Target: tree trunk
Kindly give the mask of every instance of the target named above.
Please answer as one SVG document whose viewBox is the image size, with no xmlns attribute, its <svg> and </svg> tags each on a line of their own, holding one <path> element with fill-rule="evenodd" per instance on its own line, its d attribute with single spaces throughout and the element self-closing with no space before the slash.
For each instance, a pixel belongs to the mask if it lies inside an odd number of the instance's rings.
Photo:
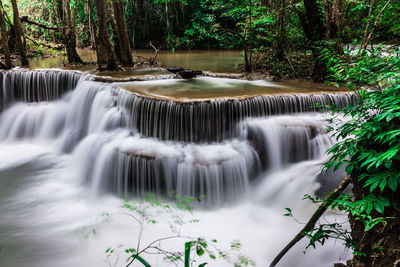
<svg viewBox="0 0 400 267">
<path fill-rule="evenodd" d="M 123 6 L 123 1 L 121 0 L 114 0 L 113 2 L 114 14 L 115 18 L 119 18 L 117 19 L 116 20 L 116 26 L 118 33 L 119 37 L 120 61 L 124 66 L 132 66 L 133 62 L 131 49 L 130 47 L 128 34 L 126 26 L 124 9 Z"/>
<path fill-rule="evenodd" d="M 79 63 L 77 64 L 82 64 L 83 62 L 77 52 L 76 30 L 76 18 L 77 6 L 78 0 L 75 0 L 74 9 L 72 15 L 71 12 L 70 4 L 71 0 L 67 0 L 65 4 L 65 8 L 67 15 L 67 24 L 68 26 L 65 33 L 65 42 L 67 53 L 68 61 L 70 64 Z"/>
<path fill-rule="evenodd" d="M 106 64 L 106 69 L 111 70 L 118 70 L 118 61 L 111 43 L 108 31 L 107 32 L 106 17 L 106 9 L 105 0 L 95 0 L 97 16 L 98 20 L 98 42 L 99 50 L 107 53 L 100 52 L 102 53 L 97 53 L 99 68 L 102 69 L 102 63 L 105 62 Z"/>
<path fill-rule="evenodd" d="M 172 38 L 172 32 L 170 20 L 169 15 L 169 7 L 168 0 L 164 0 L 165 2 L 165 16 L 166 24 L 167 42 L 167 46 L 168 48 L 172 48 L 172 42 L 171 44 Z"/>
<path fill-rule="evenodd" d="M 325 19 L 320 4 L 317 0 L 304 0 L 305 13 L 301 12 L 298 13 L 300 21 L 302 25 L 303 30 L 310 44 L 312 51 L 314 64 L 313 71 L 312 75 L 313 79 L 319 81 L 324 79 L 326 75 L 327 71 L 327 67 L 321 59 L 319 55 L 320 47 L 325 40 L 327 31 L 326 25 L 324 23 Z"/>
<path fill-rule="evenodd" d="M 326 33 L 325 40 L 331 40 L 337 38 L 336 47 L 336 51 L 342 53 L 341 41 L 342 31 L 345 26 L 341 24 L 345 21 L 343 20 L 344 10 L 344 0 L 325 0 L 326 2 L 324 3 L 325 7 L 325 17 Z"/>
<path fill-rule="evenodd" d="M 114 50 L 117 57 L 120 62 L 121 62 L 120 40 L 119 32 L 117 28 L 117 24 L 114 12 L 112 3 L 108 3 L 110 4 L 107 4 L 107 15 L 109 23 L 111 26 L 113 35 L 112 36 L 112 40 L 114 44 Z"/>
<path fill-rule="evenodd" d="M 5 62 L 4 66 L 6 69 L 10 69 L 12 68 L 11 55 L 8 44 L 8 35 L 4 17 L 5 10 L 4 12 L 2 6 L 0 6 L 0 21 L 1 39 L 1 45 L 2 45 L 5 58 Z"/>
<path fill-rule="evenodd" d="M 76 20 L 77 4 L 79 0 L 75 0 L 74 9 L 72 13 L 71 11 L 70 4 L 72 0 L 52 0 L 53 4 L 54 12 L 57 16 L 58 20 L 56 20 L 58 32 L 61 34 L 62 41 L 65 46 L 66 51 L 69 64 L 81 64 L 84 63 L 77 52 L 76 29 Z"/>
<path fill-rule="evenodd" d="M 26 53 L 25 43 L 24 41 L 22 29 L 20 21 L 17 3 L 17 0 L 11 0 L 13 11 L 13 16 L 17 45 L 21 59 L 21 64 L 24 66 L 29 66 L 29 62 Z"/>
<path fill-rule="evenodd" d="M 277 27 L 277 35 L 276 33 L 277 38 L 276 45 L 277 43 L 276 51 L 276 55 L 279 61 L 280 60 L 284 60 L 284 57 L 286 45 L 286 19 L 285 21 L 286 15 L 286 0 L 279 0 L 278 3 L 277 11 L 278 15 L 276 29 Z"/>
<path fill-rule="evenodd" d="M 315 0 L 304 0 L 305 12 L 298 12 L 299 18 L 303 28 L 303 30 L 310 44 L 313 56 L 314 64 L 312 76 L 314 80 L 323 81 L 328 73 L 327 64 L 326 60 L 322 59 L 320 56 L 321 49 L 327 48 L 327 40 L 331 40 L 337 37 L 339 29 L 344 27 L 338 23 L 343 22 L 342 15 L 343 17 L 344 0 L 335 0 L 325 3 L 325 10 L 319 1 Z M 338 39 L 335 46 L 335 50 L 341 52 L 341 47 L 337 44 L 340 44 L 340 40 Z"/>
</svg>

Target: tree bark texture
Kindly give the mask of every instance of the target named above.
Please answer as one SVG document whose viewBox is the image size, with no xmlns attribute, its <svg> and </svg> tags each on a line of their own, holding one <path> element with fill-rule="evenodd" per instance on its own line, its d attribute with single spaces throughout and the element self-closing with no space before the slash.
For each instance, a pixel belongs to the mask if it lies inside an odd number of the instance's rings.
<svg viewBox="0 0 400 267">
<path fill-rule="evenodd" d="M 116 19 L 116 28 L 118 33 L 119 39 L 120 61 L 122 65 L 127 66 L 132 66 L 133 62 L 132 54 L 129 42 L 129 39 L 127 30 L 126 26 L 125 15 L 123 5 L 123 1 L 121 0 L 114 0 L 113 3 L 114 15 Z"/>
<path fill-rule="evenodd" d="M 29 65 L 29 63 L 26 52 L 26 48 L 22 29 L 20 21 L 18 8 L 17 4 L 17 0 L 11 0 L 13 11 L 13 16 L 15 32 L 17 45 L 18 49 L 21 59 L 21 63 L 24 67 Z"/>
<path fill-rule="evenodd" d="M 344 0 L 333 0 L 329 2 L 326 0 L 322 2 L 315 0 L 304 0 L 305 12 L 298 12 L 299 18 L 306 36 L 310 43 L 314 61 L 313 75 L 314 80 L 324 80 L 327 74 L 326 62 L 320 58 L 320 49 L 326 46 L 326 41 L 338 38 L 336 42 L 336 50 L 341 51 L 339 35 L 340 37 L 343 28 L 344 18 L 343 19 L 344 11 Z"/>
<path fill-rule="evenodd" d="M 98 43 L 99 49 L 101 53 L 97 53 L 98 59 L 99 68 L 103 68 L 102 67 L 104 61 L 106 65 L 106 69 L 111 70 L 118 70 L 118 60 L 115 53 L 111 43 L 109 34 L 107 30 L 106 19 L 106 7 L 105 0 L 95 0 L 98 28 Z"/>
</svg>

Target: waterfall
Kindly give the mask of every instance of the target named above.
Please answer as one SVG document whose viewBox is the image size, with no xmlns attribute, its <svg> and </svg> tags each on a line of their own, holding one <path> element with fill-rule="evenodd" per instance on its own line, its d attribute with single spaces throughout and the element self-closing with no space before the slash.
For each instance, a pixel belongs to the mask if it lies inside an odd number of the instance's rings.
<svg viewBox="0 0 400 267">
<path fill-rule="evenodd" d="M 0 222 L 2 260 L 0 265 L 22 267 L 63 266 L 103 266 L 106 249 L 123 243 L 127 246 L 136 247 L 137 229 L 135 222 L 120 209 L 122 197 L 140 197 L 147 193 L 163 196 L 172 191 L 182 196 L 205 197 L 193 213 L 195 224 L 187 223 L 190 234 L 202 236 L 209 240 L 218 239 L 218 244 L 236 239 L 243 240 L 243 247 L 252 248 L 245 252 L 261 266 L 270 260 L 281 246 L 295 234 L 300 226 L 283 216 L 285 206 L 306 217 L 313 213 L 314 207 L 301 199 L 305 193 L 322 195 L 331 189 L 341 174 L 321 174 L 321 166 L 327 159 L 325 152 L 335 141 L 328 134 L 321 109 L 332 104 L 340 108 L 356 101 L 356 96 L 352 93 L 272 95 L 183 102 L 154 98 L 129 92 L 117 84 L 94 81 L 89 75 L 75 72 L 14 70 L 0 73 L 1 94 L 0 127 Z M 327 266 L 343 255 L 341 248 L 329 244 L 324 253 L 303 256 L 302 249 L 281 262 L 283 266 Z M 153 214 L 159 222 L 154 231 L 145 231 L 144 236 L 154 240 L 170 235 L 170 220 L 161 215 Z M 168 243 L 168 247 L 179 251 L 184 247 L 178 241 L 179 245 Z M 156 257 L 145 257 L 154 266 L 160 265 Z M 216 266 L 231 266 L 217 259 Z M 100 234 L 86 238 L 87 231 Z M 146 212 L 156 212 L 150 207 Z"/>
<path fill-rule="evenodd" d="M 5 140 L 12 141 L 29 139 L 33 141 L 40 140 L 55 141 L 63 152 L 69 152 L 85 137 L 96 132 L 108 131 L 124 125 L 124 120 L 122 114 L 115 104 L 113 89 L 109 86 L 100 84 L 90 81 L 81 81 L 74 91 L 66 94 L 61 99 L 51 102 L 40 102 L 30 103 L 18 102 L 11 106 L 0 114 L 0 141 Z"/>
<path fill-rule="evenodd" d="M 75 88 L 78 82 L 84 76 L 81 72 L 50 70 L 41 71 L 31 70 L 12 70 L 10 71 L 0 71 L 0 100 L 0 111 L 8 105 L 16 101 L 32 102 L 49 101 L 58 99 L 67 92 Z"/>
<path fill-rule="evenodd" d="M 74 161 L 82 181 L 90 187 L 93 195 L 110 192 L 119 196 L 140 195 L 150 191 L 159 195 L 174 191 L 181 195 L 206 196 L 207 206 L 218 206 L 238 201 L 248 192 L 250 183 L 264 171 L 278 170 L 294 163 L 321 158 L 327 148 L 334 143 L 325 133 L 325 126 L 313 115 L 295 115 L 305 112 L 316 112 L 330 104 L 342 108 L 356 99 L 353 94 L 269 95 L 246 98 L 185 102 L 177 102 L 154 99 L 133 94 L 112 84 L 96 82 L 79 78 L 83 75 L 75 72 L 51 71 L 11 71 L 2 76 L 3 103 L 8 107 L 0 115 L 0 141 L 29 140 L 33 142 L 46 142 L 55 145 L 61 153 L 72 153 L 78 160 Z"/>
<path fill-rule="evenodd" d="M 288 116 L 275 116 L 268 118 L 248 119 L 242 123 L 242 136 L 248 140 L 257 151 L 260 157 L 264 159 L 262 165 L 267 169 L 280 169 L 286 165 L 309 160 L 319 159 L 325 155 L 325 151 L 334 144 L 334 140 L 326 132 L 327 125 L 323 121 L 324 117 L 317 113 Z"/>
<path fill-rule="evenodd" d="M 201 145 L 165 142 L 133 136 L 125 135 L 116 135 L 97 151 L 98 155 L 94 163 L 95 168 L 88 177 L 93 192 L 98 194 L 105 191 L 113 192 L 120 196 L 143 195 L 147 192 L 152 192 L 162 196 L 172 191 L 182 196 L 206 197 L 204 204 L 208 206 L 220 206 L 226 203 L 234 203 L 247 193 L 250 179 L 260 172 L 259 158 L 252 147 L 246 142 L 240 141 L 234 141 L 221 144 Z M 94 147 L 91 140 L 86 140 L 91 145 L 86 145 L 84 140 L 81 148 L 76 149 L 76 153 L 83 154 L 87 147 Z"/>
<path fill-rule="evenodd" d="M 351 93 L 333 94 L 302 94 L 280 95 L 265 95 L 247 98 L 233 99 L 223 99 L 202 101 L 186 102 L 177 102 L 166 100 L 162 100 L 140 96 L 124 91 L 120 91 L 118 98 L 118 103 L 126 113 L 126 119 L 128 124 L 131 129 L 138 132 L 147 137 L 154 137 L 164 140 L 168 140 L 192 142 L 210 142 L 215 141 L 219 142 L 224 140 L 233 138 L 239 136 L 236 127 L 237 123 L 248 117 L 260 117 L 274 115 L 290 114 L 321 111 L 329 106 L 333 106 L 340 109 L 350 104 L 356 102 L 357 96 Z"/>
</svg>

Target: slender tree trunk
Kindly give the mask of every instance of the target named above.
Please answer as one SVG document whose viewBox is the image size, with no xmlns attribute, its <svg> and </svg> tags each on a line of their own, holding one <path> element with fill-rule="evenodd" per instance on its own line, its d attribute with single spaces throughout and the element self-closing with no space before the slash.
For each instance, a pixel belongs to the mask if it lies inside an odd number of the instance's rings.
<svg viewBox="0 0 400 267">
<path fill-rule="evenodd" d="M 105 0 L 95 0 L 97 17 L 98 19 L 98 43 L 99 49 L 105 51 L 105 54 L 101 53 L 97 53 L 99 67 L 102 68 L 102 62 L 106 61 L 106 68 L 109 70 L 118 70 L 118 61 L 111 43 L 109 34 L 107 29 L 106 20 L 106 9 Z"/>
<path fill-rule="evenodd" d="M 137 28 L 139 16 L 139 4 L 138 0 L 135 0 L 135 17 L 133 26 L 132 41 L 132 47 L 134 50 L 136 46 L 136 42 L 134 42 L 138 39 L 136 37 L 137 31 L 136 27 Z"/>
<path fill-rule="evenodd" d="M 90 37 L 91 41 L 92 49 L 97 49 L 96 39 L 96 29 L 95 22 L 93 16 L 93 11 L 92 4 L 91 0 L 88 0 L 88 4 L 89 18 L 89 23 Z"/>
<path fill-rule="evenodd" d="M 165 2 L 165 17 L 166 23 L 167 41 L 167 46 L 168 48 L 172 48 L 172 42 L 171 44 L 172 38 L 172 32 L 170 20 L 169 15 L 169 7 L 168 0 L 164 0 Z"/>
<path fill-rule="evenodd" d="M 17 0 L 11 0 L 13 11 L 13 15 L 15 31 L 17 45 L 21 59 L 21 64 L 24 66 L 28 66 L 29 64 L 28 58 L 27 58 L 25 45 L 23 33 L 20 21 L 17 3 Z"/>
<path fill-rule="evenodd" d="M 2 6 L 0 6 L 0 20 L 1 40 L 1 45 L 2 45 L 5 58 L 5 62 L 4 66 L 6 69 L 10 69 L 14 66 L 12 66 L 11 55 L 8 44 L 8 35 L 4 17 L 5 10 L 4 12 Z"/>
<path fill-rule="evenodd" d="M 113 2 L 114 14 L 115 18 L 119 18 L 117 19 L 116 20 L 116 27 L 118 32 L 119 40 L 120 58 L 119 58 L 121 63 L 125 66 L 132 66 L 133 62 L 131 49 L 130 47 L 128 34 L 126 26 L 124 9 L 123 6 L 123 1 L 121 0 L 114 0 Z"/>
<path fill-rule="evenodd" d="M 371 21 L 372 13 L 374 6 L 375 0 L 371 0 L 370 2 L 370 6 L 368 15 L 367 24 L 366 24 L 363 37 L 360 49 L 360 53 L 363 49 L 362 49 L 364 46 L 364 42 L 366 41 L 368 34 Z"/>
<path fill-rule="evenodd" d="M 367 37 L 363 40 L 361 49 L 360 50 L 360 51 L 364 51 L 367 48 L 368 44 L 370 41 L 377 26 L 381 17 L 382 16 L 389 5 L 391 1 L 392 0 L 387 0 L 387 2 L 386 3 L 377 16 L 373 25 L 370 32 L 369 33 Z M 366 31 L 368 29 L 367 27 Z M 368 26 L 369 22 L 367 25 Z"/>
</svg>

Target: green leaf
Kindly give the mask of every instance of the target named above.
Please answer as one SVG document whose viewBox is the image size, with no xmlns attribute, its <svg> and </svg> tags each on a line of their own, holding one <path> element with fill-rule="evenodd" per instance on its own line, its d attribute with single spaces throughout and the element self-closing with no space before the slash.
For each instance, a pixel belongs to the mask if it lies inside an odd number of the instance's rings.
<svg viewBox="0 0 400 267">
<path fill-rule="evenodd" d="M 204 253 L 204 249 L 199 246 L 196 247 L 196 252 L 198 256 L 202 256 Z"/>
<path fill-rule="evenodd" d="M 151 265 L 144 259 L 140 256 L 138 255 L 136 255 L 136 259 L 140 260 L 138 261 L 140 262 L 146 267 L 151 267 Z"/>
<path fill-rule="evenodd" d="M 389 188 L 393 191 L 397 191 L 396 190 L 398 186 L 398 182 L 397 177 L 393 176 L 390 176 L 388 179 L 388 184 Z"/>
</svg>

